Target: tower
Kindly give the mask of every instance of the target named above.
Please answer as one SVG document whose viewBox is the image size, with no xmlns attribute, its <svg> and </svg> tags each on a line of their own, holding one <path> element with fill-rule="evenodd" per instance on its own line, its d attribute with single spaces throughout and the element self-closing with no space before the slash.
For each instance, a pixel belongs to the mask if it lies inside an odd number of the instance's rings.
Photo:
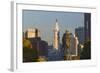
<svg viewBox="0 0 100 73">
<path fill-rule="evenodd" d="M 85 37 L 85 41 L 90 40 L 91 40 L 91 13 L 85 13 L 84 16 L 84 25 Z"/>
<path fill-rule="evenodd" d="M 38 29 L 36 28 L 28 28 L 25 34 L 26 38 L 33 38 L 40 37 L 40 33 Z"/>
<path fill-rule="evenodd" d="M 54 43 L 53 46 L 55 50 L 56 48 L 56 51 L 59 47 L 59 38 L 60 40 L 59 35 L 59 28 L 57 19 L 56 18 L 56 23 L 54 29 Z"/>
</svg>

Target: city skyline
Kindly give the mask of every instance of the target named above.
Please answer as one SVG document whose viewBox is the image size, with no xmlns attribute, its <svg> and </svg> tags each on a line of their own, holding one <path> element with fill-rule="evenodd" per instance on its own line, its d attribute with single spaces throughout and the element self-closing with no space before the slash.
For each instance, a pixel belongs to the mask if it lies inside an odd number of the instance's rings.
<svg viewBox="0 0 100 73">
<path fill-rule="evenodd" d="M 27 10 L 23 10 L 23 32 L 24 32 L 29 28 L 36 28 L 40 30 L 40 35 L 42 39 L 48 42 L 48 44 L 53 44 L 53 34 L 54 34 L 53 30 L 56 23 L 56 19 L 57 19 L 60 31 L 60 37 L 62 37 L 62 36 L 65 31 L 65 30 L 69 30 L 70 32 L 74 34 L 75 30 L 75 28 L 82 27 L 84 27 L 84 13 L 70 12 L 61 12 L 47 11 L 39 11 Z M 59 39 L 61 40 L 61 38 Z M 61 43 L 61 41 L 59 42 Z"/>
</svg>

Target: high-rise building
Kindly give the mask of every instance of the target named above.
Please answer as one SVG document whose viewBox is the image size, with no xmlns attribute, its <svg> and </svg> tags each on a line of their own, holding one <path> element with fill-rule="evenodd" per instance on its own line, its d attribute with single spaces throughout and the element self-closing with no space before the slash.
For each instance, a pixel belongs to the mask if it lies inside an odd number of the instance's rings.
<svg viewBox="0 0 100 73">
<path fill-rule="evenodd" d="M 85 28 L 84 26 L 85 32 L 85 40 L 90 40 L 91 38 L 91 14 L 89 13 L 85 13 L 84 16 L 84 24 Z"/>
<path fill-rule="evenodd" d="M 31 28 L 27 29 L 27 30 L 25 34 L 25 37 L 28 38 L 33 38 L 40 37 L 39 33 L 40 35 L 40 33 L 38 29 L 34 28 Z"/>
<path fill-rule="evenodd" d="M 85 39 L 84 32 L 84 27 L 79 27 L 75 29 L 75 33 L 78 38 L 80 44 L 84 44 Z"/>
<path fill-rule="evenodd" d="M 59 38 L 60 40 L 59 33 L 59 27 L 57 19 L 56 18 L 56 23 L 54 29 L 54 42 L 53 47 L 54 49 L 58 49 L 59 47 Z"/>
</svg>

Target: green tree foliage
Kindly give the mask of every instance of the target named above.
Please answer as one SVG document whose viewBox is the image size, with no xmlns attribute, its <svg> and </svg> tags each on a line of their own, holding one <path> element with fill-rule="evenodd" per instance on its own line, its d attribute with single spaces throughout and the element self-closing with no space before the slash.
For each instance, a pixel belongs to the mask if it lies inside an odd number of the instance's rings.
<svg viewBox="0 0 100 73">
<path fill-rule="evenodd" d="M 37 60 L 37 51 L 34 49 L 27 48 L 23 48 L 23 62 L 36 62 Z"/>
<path fill-rule="evenodd" d="M 89 40 L 84 43 L 84 47 L 82 52 L 81 55 L 81 59 L 91 59 L 91 41 Z"/>
<path fill-rule="evenodd" d="M 24 39 L 23 42 L 23 62 L 36 62 L 37 60 L 37 50 L 36 49 L 31 47 L 32 46 L 31 42 L 27 39 Z"/>
<path fill-rule="evenodd" d="M 30 48 L 31 44 L 31 42 L 29 40 L 25 39 L 23 41 L 23 48 Z"/>
</svg>

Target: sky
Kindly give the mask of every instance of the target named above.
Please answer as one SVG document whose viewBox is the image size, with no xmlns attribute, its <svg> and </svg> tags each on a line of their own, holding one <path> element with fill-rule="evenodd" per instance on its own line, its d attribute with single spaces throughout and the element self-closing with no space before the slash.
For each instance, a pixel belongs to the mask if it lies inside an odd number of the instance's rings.
<svg viewBox="0 0 100 73">
<path fill-rule="evenodd" d="M 74 34 L 75 30 L 75 28 L 82 27 L 84 26 L 84 13 L 74 12 L 62 12 L 58 11 L 60 12 L 52 11 L 42 11 L 36 10 L 38 11 L 34 10 L 23 10 L 22 17 L 23 32 L 24 32 L 29 28 L 36 28 L 40 30 L 40 35 L 42 40 L 44 40 L 48 42 L 48 44 L 53 44 L 53 38 L 54 40 L 53 35 L 54 37 L 53 33 L 54 34 L 53 30 L 56 22 L 56 18 L 58 21 L 58 23 L 60 31 L 60 40 L 61 40 L 63 35 L 66 30 L 67 30 Z"/>
</svg>

